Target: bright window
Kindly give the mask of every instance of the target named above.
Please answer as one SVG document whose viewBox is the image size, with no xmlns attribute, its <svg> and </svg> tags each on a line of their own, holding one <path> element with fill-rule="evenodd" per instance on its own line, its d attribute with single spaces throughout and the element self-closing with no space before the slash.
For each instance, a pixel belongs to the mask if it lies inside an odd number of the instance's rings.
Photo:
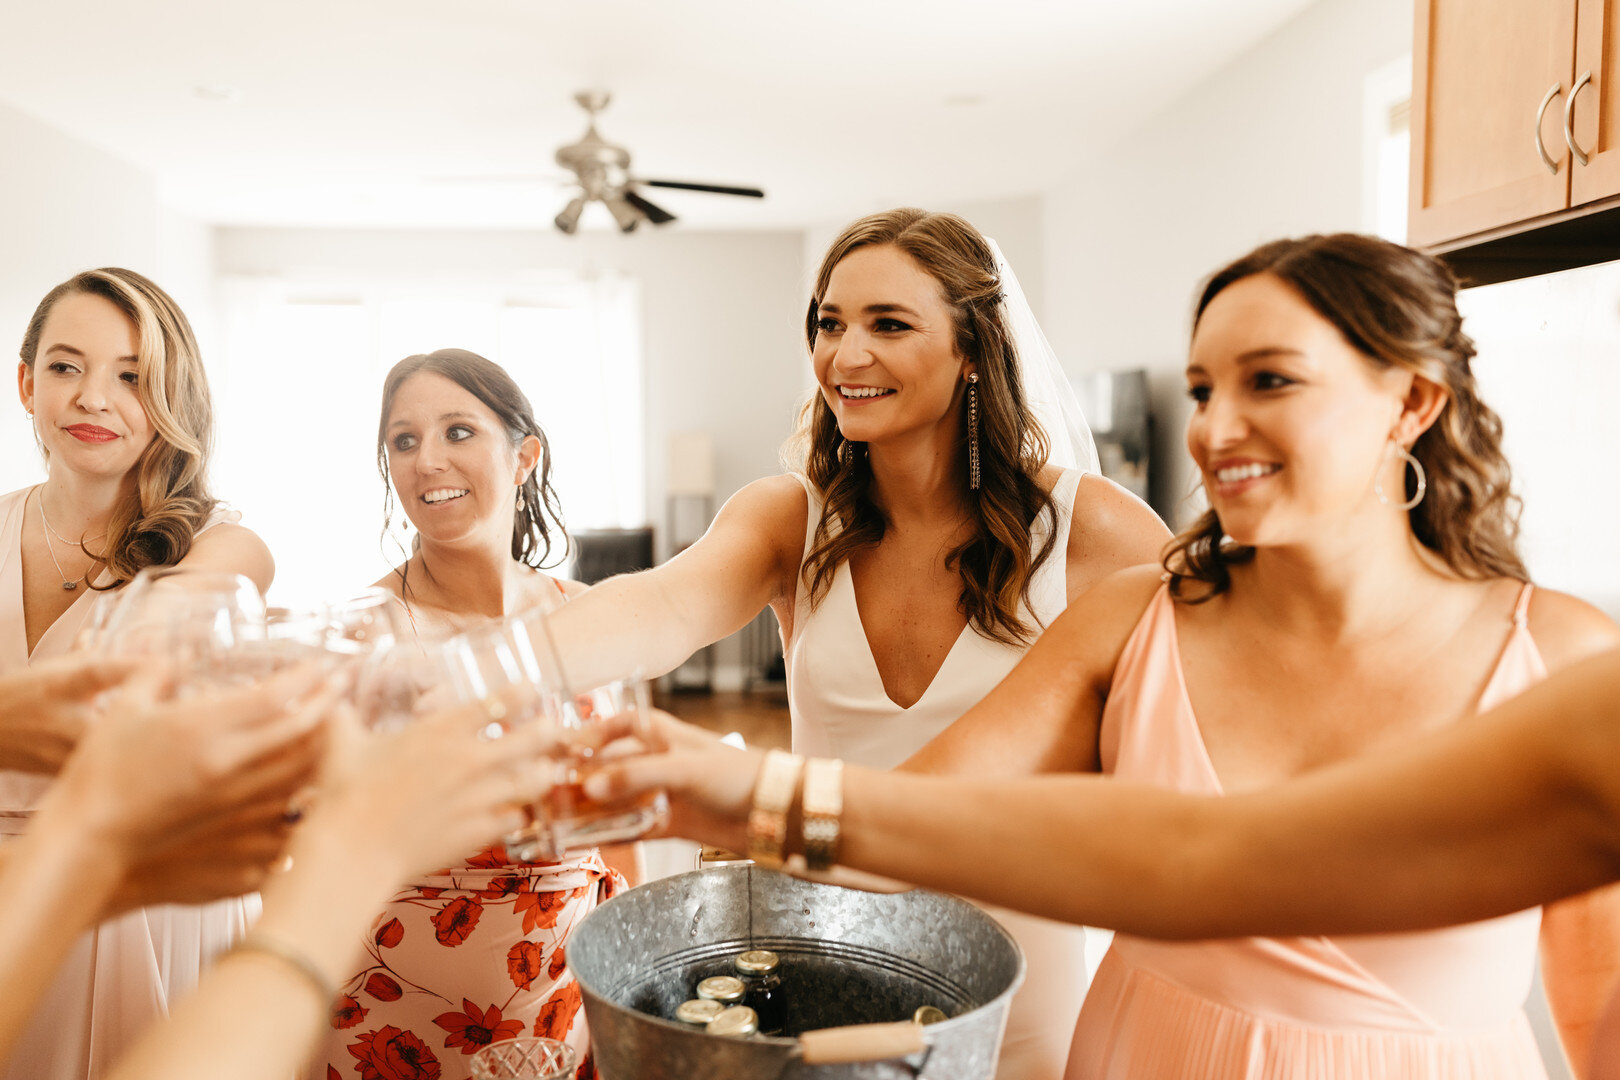
<svg viewBox="0 0 1620 1080">
<path fill-rule="evenodd" d="M 274 600 L 341 596 L 375 580 L 402 557 L 407 534 L 398 528 L 382 539 L 383 482 L 377 473 L 375 445 L 382 381 L 389 367 L 406 356 L 451 346 L 476 352 L 506 367 L 529 397 L 552 448 L 554 482 L 570 529 L 641 525 L 645 521 L 642 383 L 638 291 L 633 281 L 615 275 L 544 283 L 519 290 L 480 283 L 428 286 L 239 278 L 223 282 L 224 364 L 211 365 L 218 418 L 214 487 L 269 544 L 278 564 Z"/>
</svg>

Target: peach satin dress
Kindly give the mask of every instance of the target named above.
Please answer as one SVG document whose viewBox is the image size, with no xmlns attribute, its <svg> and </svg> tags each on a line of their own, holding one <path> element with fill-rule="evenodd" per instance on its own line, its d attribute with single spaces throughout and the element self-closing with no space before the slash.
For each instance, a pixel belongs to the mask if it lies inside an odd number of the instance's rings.
<svg viewBox="0 0 1620 1080">
<path fill-rule="evenodd" d="M 835 757 L 866 767 L 889 769 L 900 764 L 977 703 L 1007 675 L 1028 650 L 988 639 L 965 627 L 921 698 L 907 709 L 888 698 L 861 621 L 848 563 L 838 567 L 829 591 L 812 611 L 801 577 L 787 656 L 793 751 L 810 756 Z M 998 1063 L 997 1080 L 1055 1080 L 1062 1075 L 1069 1039 L 1085 991 L 1088 971 L 1085 930 L 999 908 L 986 908 L 1018 941 L 1027 964 L 1024 984 L 1013 999 Z M 1030 607 L 1021 614 L 1043 628 L 1067 607 L 1065 552 L 1080 472 L 1066 469 L 1050 493 L 1059 512 L 1052 553 L 1030 581 Z M 804 552 L 809 552 L 823 502 L 802 476 L 810 501 Z M 1031 545 L 1038 547 L 1043 540 L 1040 521 Z"/>
<path fill-rule="evenodd" d="M 1342 937 L 1251 938 L 1165 943 L 1117 933 L 1096 975 L 1075 1032 L 1067 1080 L 1530 1080 L 1547 1076 L 1523 1007 L 1531 985 L 1541 916 L 1539 907 L 1488 921 L 1424 932 Z M 1101 755 L 1104 771 L 1118 777 L 1201 794 L 1223 793 L 1186 694 L 1169 591 L 1161 587 L 1123 650 L 1102 720 Z M 1502 652 L 1477 706 L 1481 712 L 1521 692 L 1548 674 L 1524 619 L 1532 586 L 1521 591 Z"/>
<path fill-rule="evenodd" d="M 160 906 L 128 912 L 85 933 L 75 944 L 31 1020 L 10 1061 L 0 1062 L 2 1080 L 85 1080 L 102 1075 L 150 1022 L 166 1015 L 169 1002 L 190 991 L 207 962 L 230 946 L 259 912 L 258 896 L 254 894 L 199 906 Z M 0 496 L 0 672 L 15 671 L 34 661 L 68 653 L 87 620 L 96 594 L 81 586 L 80 595 L 28 652 L 22 605 L 21 541 L 24 503 L 32 487 Z M 0 839 L 21 834 L 51 781 L 38 776 L 0 770 Z M 216 510 L 203 528 L 240 517 L 231 511 Z"/>
</svg>

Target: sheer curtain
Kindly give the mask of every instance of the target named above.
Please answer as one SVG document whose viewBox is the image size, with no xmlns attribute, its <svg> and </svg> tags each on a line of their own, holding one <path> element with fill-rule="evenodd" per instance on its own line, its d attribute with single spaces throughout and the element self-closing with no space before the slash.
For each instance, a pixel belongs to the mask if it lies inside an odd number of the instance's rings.
<svg viewBox="0 0 1620 1080">
<path fill-rule="evenodd" d="M 529 397 L 553 450 L 553 479 L 570 529 L 639 525 L 645 520 L 642 367 L 637 282 L 620 275 L 560 279 L 516 289 L 489 281 L 422 286 L 373 282 L 230 278 L 222 282 L 223 364 L 211 364 L 218 415 L 214 487 L 269 544 L 278 564 L 273 597 L 277 602 L 345 595 L 375 580 L 402 557 L 407 523 L 396 508 L 394 530 L 382 537 L 383 481 L 377 473 L 375 447 L 382 380 L 389 367 L 407 355 L 448 347 L 470 349 L 506 367 Z"/>
</svg>

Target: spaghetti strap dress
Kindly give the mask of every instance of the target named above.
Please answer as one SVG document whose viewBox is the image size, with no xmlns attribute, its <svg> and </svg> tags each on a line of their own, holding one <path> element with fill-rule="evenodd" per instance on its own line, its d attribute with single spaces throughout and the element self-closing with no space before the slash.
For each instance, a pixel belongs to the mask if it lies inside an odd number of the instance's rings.
<svg viewBox="0 0 1620 1080">
<path fill-rule="evenodd" d="M 1429 931 L 1401 934 L 1160 942 L 1118 933 L 1099 967 L 1074 1035 L 1067 1080 L 1544 1080 L 1547 1076 L 1523 1007 L 1531 986 L 1540 922 L 1539 907 L 1491 920 Z M 1174 606 L 1166 586 L 1160 588 L 1124 648 L 1102 719 L 1101 754 L 1104 771 L 1117 777 L 1191 793 L 1222 794 L 1187 694 L 1177 643 Z M 1517 601 L 1504 647 L 1476 707 L 1483 712 L 1546 678 L 1547 670 L 1526 625 L 1532 587 L 1526 583 Z"/>
<path fill-rule="evenodd" d="M 396 893 L 375 920 L 365 940 L 362 965 L 340 985 L 327 1034 L 306 1073 L 309 1080 L 469 1080 L 471 1056 L 490 1042 L 531 1035 L 564 1040 L 576 1049 L 581 1080 L 593 1076 L 580 988 L 566 967 L 565 940 L 576 924 L 625 885 L 594 850 L 553 863 L 518 861 L 496 843 L 455 865 L 419 877 Z M 356 843 L 377 842 L 375 838 L 356 837 Z"/>
<path fill-rule="evenodd" d="M 809 756 L 834 757 L 866 767 L 886 769 L 896 767 L 970 709 L 1012 670 L 1028 649 L 990 640 L 965 627 L 921 698 L 907 709 L 889 699 L 863 629 L 848 563 L 838 566 L 827 594 L 812 608 L 801 573 L 787 649 L 788 690 L 794 751 Z M 1070 1035 L 1086 989 L 1087 974 L 1085 930 L 999 908 L 986 908 L 1018 941 L 1027 964 L 1025 981 L 1012 1002 L 998 1063 L 997 1080 L 1055 1080 L 1062 1076 Z M 1022 616 L 1043 628 L 1067 607 L 1065 554 L 1080 471 L 1064 470 L 1051 493 L 1059 513 L 1055 528 L 1042 517 L 1030 542 L 1036 551 L 1051 531 L 1053 551 L 1033 576 Z M 823 502 L 806 478 L 799 476 L 810 502 L 804 551 L 809 552 Z"/>
<path fill-rule="evenodd" d="M 238 939 L 259 910 L 257 893 L 197 906 L 164 905 L 135 910 L 98 925 L 77 940 L 28 1023 L 27 1032 L 0 1073 L 4 1080 L 86 1080 L 103 1075 L 149 1023 L 166 1015 L 169 1003 L 191 991 L 206 964 Z M 0 673 L 17 670 L 32 662 L 68 653 L 89 618 L 96 593 L 86 588 L 28 652 L 22 598 L 21 541 L 24 509 L 31 487 L 0 496 Z M 51 780 L 45 777 L 0 770 L 0 843 L 23 832 Z M 220 523 L 240 520 L 236 512 L 217 507 L 198 533 Z M 105 570 L 97 585 L 108 581 Z"/>
</svg>

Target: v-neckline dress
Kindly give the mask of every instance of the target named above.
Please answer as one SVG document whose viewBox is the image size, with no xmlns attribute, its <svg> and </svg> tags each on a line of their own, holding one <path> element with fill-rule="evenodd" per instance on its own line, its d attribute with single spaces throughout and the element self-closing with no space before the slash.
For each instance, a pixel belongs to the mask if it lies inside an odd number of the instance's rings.
<svg viewBox="0 0 1620 1080">
<path fill-rule="evenodd" d="M 165 905 L 135 910 L 101 924 L 78 938 L 26 1027 L 27 1033 L 0 1072 L 0 1080 L 87 1080 L 104 1074 L 150 1023 L 167 1015 L 169 1003 L 193 988 L 204 965 L 235 942 L 259 912 L 257 893 L 198 906 Z M 21 539 L 25 502 L 32 486 L 0 496 L 0 673 L 18 670 L 33 662 L 68 653 L 93 610 L 92 591 L 86 588 L 45 632 L 30 653 L 27 648 L 22 595 Z M 0 843 L 23 832 L 51 780 L 33 775 L 0 770 Z M 200 531 L 240 516 L 218 508 Z"/>
<path fill-rule="evenodd" d="M 886 769 L 896 767 L 970 709 L 1013 669 L 1028 649 L 989 640 L 969 626 L 959 635 L 920 698 L 907 708 L 889 698 L 865 633 L 848 563 L 839 566 L 822 601 L 812 608 L 801 573 L 786 653 L 793 751 L 807 756 L 834 757 L 866 767 Z M 1025 981 L 1013 1000 L 998 1062 L 997 1080 L 1055 1080 L 1062 1075 L 1070 1037 L 1089 978 L 1085 930 L 999 908 L 987 908 L 1017 939 L 1027 962 Z M 1021 614 L 1043 628 L 1067 607 L 1066 557 L 1072 512 L 1081 472 L 1065 469 L 1051 491 L 1059 513 L 1055 528 L 1039 520 L 1031 548 L 1038 551 L 1049 529 L 1054 538 L 1052 553 L 1031 579 L 1028 604 Z M 823 502 L 811 483 L 800 475 L 809 503 L 804 552 L 810 551 Z"/>
<path fill-rule="evenodd" d="M 1541 913 L 1538 908 L 1460 926 L 1402 934 L 1163 941 L 1118 934 L 1098 970 L 1075 1032 L 1067 1080 L 1283 1080 L 1298 1077 L 1341 1080 L 1545 1080 L 1545 1070 L 1523 1007 L 1531 986 Z M 1191 705 L 1182 669 L 1173 601 L 1161 586 L 1121 652 L 1102 720 L 1099 747 L 1106 775 L 1205 796 L 1224 794 Z M 1476 707 L 1484 711 L 1546 678 L 1548 672 L 1527 626 L 1530 589 L 1526 584 L 1513 611 L 1504 645 Z"/>
</svg>

